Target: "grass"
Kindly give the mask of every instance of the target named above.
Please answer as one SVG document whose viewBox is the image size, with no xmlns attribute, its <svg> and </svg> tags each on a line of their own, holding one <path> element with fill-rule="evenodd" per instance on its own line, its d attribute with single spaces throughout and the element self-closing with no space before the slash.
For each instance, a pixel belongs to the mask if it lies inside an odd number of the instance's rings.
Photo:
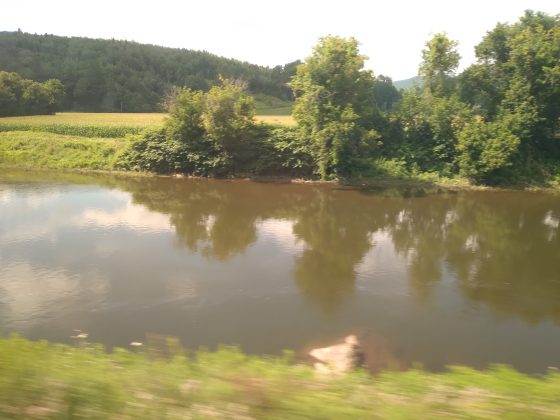
<svg viewBox="0 0 560 420">
<path fill-rule="evenodd" d="M 146 347 L 136 353 L 118 348 L 108 354 L 102 347 L 86 344 L 76 347 L 29 341 L 21 338 L 0 339 L 0 418 L 62 418 L 79 417 L 102 418 L 253 418 L 287 419 L 298 418 L 457 418 L 557 418 L 560 412 L 560 374 L 552 371 L 543 377 L 528 376 L 501 365 L 484 372 L 458 366 L 441 375 L 416 369 L 404 372 L 386 372 L 375 378 L 364 372 L 357 372 L 335 377 L 316 374 L 310 367 L 296 364 L 289 357 L 275 358 L 248 356 L 233 348 L 224 348 L 216 352 L 200 352 L 194 357 L 183 352 L 174 341 L 168 341 L 165 358 L 156 350 Z"/>
<path fill-rule="evenodd" d="M 290 115 L 258 115 L 254 118 L 259 122 L 262 122 L 270 124 L 277 125 L 295 126 L 296 124 L 292 116 Z"/>
<path fill-rule="evenodd" d="M 263 94 L 254 94 L 255 103 L 256 111 L 258 115 L 278 116 L 287 116 L 291 115 L 292 110 L 293 102 L 284 100 L 278 98 Z"/>
<path fill-rule="evenodd" d="M 15 132 L 0 132 L 0 166 L 10 167 L 31 168 L 70 169 L 112 170 L 119 155 L 130 141 L 126 139 L 96 138 L 89 138 L 40 132 L 17 131 Z"/>
</svg>

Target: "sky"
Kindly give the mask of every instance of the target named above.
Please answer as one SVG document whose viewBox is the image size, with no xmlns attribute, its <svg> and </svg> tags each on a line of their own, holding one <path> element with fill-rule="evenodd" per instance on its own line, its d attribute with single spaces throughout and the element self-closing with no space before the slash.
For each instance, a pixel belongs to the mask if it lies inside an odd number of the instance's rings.
<svg viewBox="0 0 560 420">
<path fill-rule="evenodd" d="M 424 44 L 433 34 L 444 32 L 451 38 L 459 42 L 459 52 L 462 58 L 460 70 L 475 61 L 474 46 L 499 22 L 515 22 L 528 9 L 554 14 L 560 13 L 560 2 L 556 0 L 423 0 L 413 1 L 391 0 L 380 1 L 366 0 L 283 0 L 279 2 L 248 0 L 182 0 L 135 1 L 111 0 L 2 0 L 0 19 L 0 31 L 14 31 L 18 29 L 31 33 L 123 39 L 171 47 L 205 50 L 218 55 L 269 66 L 281 65 L 310 55 L 319 38 L 330 34 L 347 37 L 354 36 L 361 44 L 361 52 L 369 58 L 366 65 L 377 75 L 384 74 L 398 80 L 416 76 Z"/>
</svg>

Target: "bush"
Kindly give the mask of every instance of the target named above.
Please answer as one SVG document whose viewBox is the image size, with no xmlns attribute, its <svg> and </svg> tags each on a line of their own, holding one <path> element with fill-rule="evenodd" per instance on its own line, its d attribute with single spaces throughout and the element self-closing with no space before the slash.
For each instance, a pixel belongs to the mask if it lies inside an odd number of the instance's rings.
<svg viewBox="0 0 560 420">
<path fill-rule="evenodd" d="M 301 139 L 299 130 L 294 127 L 282 127 L 265 124 L 261 124 L 256 130 L 253 152 L 253 163 L 246 168 L 251 172 L 260 175 L 275 175 L 298 176 L 308 177 L 312 176 L 314 167 L 313 158 L 309 149 L 309 145 Z"/>
<path fill-rule="evenodd" d="M 116 165 L 118 169 L 137 171 L 143 171 L 159 173 L 170 173 L 179 171 L 183 171 L 184 163 L 185 148 L 182 143 L 166 136 L 163 129 L 148 129 L 143 133 L 135 137 L 120 157 Z"/>
<path fill-rule="evenodd" d="M 478 118 L 467 124 L 459 133 L 457 149 L 459 153 L 457 159 L 460 169 L 461 174 L 476 182 L 484 181 L 492 172 L 510 165 L 512 156 L 517 150 L 520 141 L 518 137 L 511 133 L 508 128 L 498 122 L 487 123 Z"/>
</svg>

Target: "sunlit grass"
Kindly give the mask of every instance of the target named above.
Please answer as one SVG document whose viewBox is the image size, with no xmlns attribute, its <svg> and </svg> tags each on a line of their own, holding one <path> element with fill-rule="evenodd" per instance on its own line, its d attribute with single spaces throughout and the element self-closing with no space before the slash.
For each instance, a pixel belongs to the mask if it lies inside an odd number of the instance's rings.
<svg viewBox="0 0 560 420">
<path fill-rule="evenodd" d="M 109 170 L 113 169 L 120 153 L 130 140 L 122 138 L 117 139 L 73 136 L 30 131 L 17 131 L 15 132 L 0 132 L 0 166 L 9 167 L 32 168 L 65 169 L 82 169 Z"/>
<path fill-rule="evenodd" d="M 506 367 L 498 367 L 485 371 L 478 371 L 467 368 L 453 368 L 448 373 L 438 374 L 417 370 L 402 372 L 386 372 L 376 378 L 362 371 L 338 376 L 316 374 L 311 367 L 294 363 L 290 358 L 269 358 L 246 355 L 235 349 L 225 348 L 216 352 L 203 352 L 188 356 L 172 341 L 168 343 L 164 358 L 152 348 L 139 347 L 137 352 L 117 349 L 108 354 L 102 347 L 84 343 L 76 347 L 12 338 L 0 340 L 0 418 L 28 418 L 38 417 L 59 418 L 82 417 L 109 418 L 263 418 L 281 419 L 302 418 L 332 419 L 383 418 L 557 418 L 560 408 L 560 375 L 554 371 L 541 378 L 525 375 Z"/>
<path fill-rule="evenodd" d="M 162 126 L 167 115 L 163 113 L 58 113 L 54 115 L 7 117 L 0 118 L 0 131 L 34 131 L 88 137 L 123 137 L 127 134 L 136 134 L 146 128 Z M 289 115 L 257 115 L 255 121 L 278 125 L 295 125 L 294 119 Z"/>
<path fill-rule="evenodd" d="M 270 124 L 279 125 L 294 126 L 296 123 L 291 115 L 258 115 L 254 118 L 259 122 L 262 122 Z"/>
<path fill-rule="evenodd" d="M 0 118 L 0 125 L 13 124 L 46 125 L 57 124 L 94 125 L 109 126 L 124 126 L 143 127 L 158 126 L 163 124 L 163 121 L 167 114 L 161 113 L 81 113 L 65 112 L 54 115 L 7 117 Z"/>
</svg>

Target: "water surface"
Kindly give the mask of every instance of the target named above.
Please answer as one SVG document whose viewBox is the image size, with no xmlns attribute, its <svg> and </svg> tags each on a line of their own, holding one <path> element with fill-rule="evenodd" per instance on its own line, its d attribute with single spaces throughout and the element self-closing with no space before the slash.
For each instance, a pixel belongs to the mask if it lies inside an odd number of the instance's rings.
<svg viewBox="0 0 560 420">
<path fill-rule="evenodd" d="M 492 363 L 508 363 L 525 372 L 541 372 L 560 363 L 560 196 L 541 192 L 450 192 L 415 190 L 362 191 L 328 186 L 279 184 L 232 181 L 124 177 L 1 170 L 0 175 L 0 333 L 16 332 L 32 339 L 72 342 L 78 330 L 89 334 L 88 340 L 126 348 L 132 341 L 157 342 L 168 336 L 177 337 L 189 348 L 234 344 L 251 353 L 276 354 L 287 348 L 302 354 L 309 348 L 330 343 L 350 333 L 357 333 L 366 347 L 372 369 L 409 366 L 416 361 L 435 371 L 448 364 L 464 364 L 480 368 Z"/>
</svg>

